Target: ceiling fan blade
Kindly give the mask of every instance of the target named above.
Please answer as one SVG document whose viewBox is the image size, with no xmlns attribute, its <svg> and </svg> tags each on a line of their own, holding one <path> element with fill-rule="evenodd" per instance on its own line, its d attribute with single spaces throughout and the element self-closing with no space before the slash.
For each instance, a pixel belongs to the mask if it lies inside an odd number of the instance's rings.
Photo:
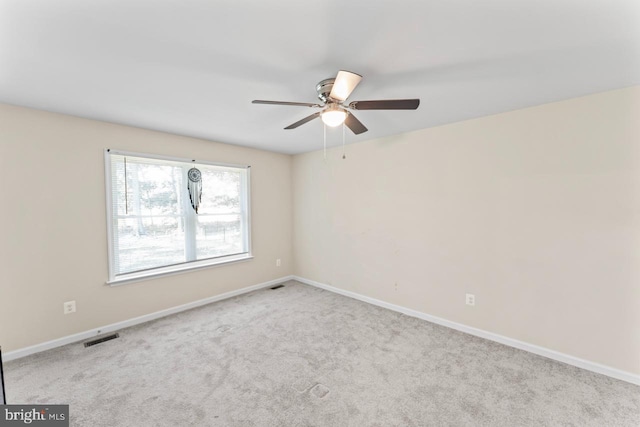
<svg viewBox="0 0 640 427">
<path fill-rule="evenodd" d="M 417 109 L 420 103 L 420 99 L 399 99 L 397 100 L 380 100 L 358 101 L 354 101 L 349 104 L 349 108 L 356 110 L 413 110 Z"/>
<path fill-rule="evenodd" d="M 344 123 L 353 133 L 357 135 L 365 132 L 368 130 L 354 115 L 349 112 L 348 113 Z"/>
<path fill-rule="evenodd" d="M 321 112 L 317 112 L 304 118 L 284 128 L 285 129 L 294 129 L 316 118 L 320 116 Z"/>
<path fill-rule="evenodd" d="M 257 100 L 253 100 L 251 103 L 256 104 L 279 105 L 294 106 L 319 107 L 318 108 L 323 106 L 319 104 L 308 103 L 294 102 L 279 101 Z"/>
<path fill-rule="evenodd" d="M 362 76 L 345 70 L 340 70 L 337 75 L 335 80 L 331 91 L 329 96 L 335 100 L 344 101 L 349 97 L 352 92 L 362 79 Z"/>
</svg>

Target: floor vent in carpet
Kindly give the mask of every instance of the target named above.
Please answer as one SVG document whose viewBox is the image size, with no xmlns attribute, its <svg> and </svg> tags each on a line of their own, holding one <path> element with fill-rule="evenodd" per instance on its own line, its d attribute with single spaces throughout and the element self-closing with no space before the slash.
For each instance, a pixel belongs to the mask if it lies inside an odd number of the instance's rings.
<svg viewBox="0 0 640 427">
<path fill-rule="evenodd" d="M 92 346 L 111 340 L 115 339 L 119 337 L 119 336 L 120 335 L 117 333 L 109 335 L 90 341 L 84 343 L 84 347 L 88 347 Z"/>
<path fill-rule="evenodd" d="M 281 288 L 282 288 L 285 286 L 281 284 L 270 288 L 271 290 L 275 290 Z"/>
</svg>

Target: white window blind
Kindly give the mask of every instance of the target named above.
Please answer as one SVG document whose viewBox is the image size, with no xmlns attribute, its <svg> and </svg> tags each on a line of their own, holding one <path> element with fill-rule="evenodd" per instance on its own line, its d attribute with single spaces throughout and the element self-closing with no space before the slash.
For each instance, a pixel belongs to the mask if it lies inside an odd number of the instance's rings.
<svg viewBox="0 0 640 427">
<path fill-rule="evenodd" d="M 189 161 L 185 159 L 172 159 L 107 150 L 106 161 L 108 188 L 107 200 L 109 215 L 109 252 L 110 282 L 137 278 L 250 257 L 249 214 L 249 167 Z M 202 179 L 202 196 L 197 215 L 191 204 L 187 185 L 188 181 L 187 172 L 194 167 L 200 170 Z"/>
</svg>

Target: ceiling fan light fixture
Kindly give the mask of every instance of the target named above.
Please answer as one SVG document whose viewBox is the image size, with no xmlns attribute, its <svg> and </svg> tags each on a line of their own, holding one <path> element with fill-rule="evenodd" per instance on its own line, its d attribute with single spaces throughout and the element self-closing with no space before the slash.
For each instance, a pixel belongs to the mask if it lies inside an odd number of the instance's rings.
<svg viewBox="0 0 640 427">
<path fill-rule="evenodd" d="M 329 109 L 322 113 L 321 118 L 326 125 L 330 127 L 336 127 L 340 125 L 345 121 L 347 114 L 345 111 L 337 108 L 333 109 Z"/>
</svg>

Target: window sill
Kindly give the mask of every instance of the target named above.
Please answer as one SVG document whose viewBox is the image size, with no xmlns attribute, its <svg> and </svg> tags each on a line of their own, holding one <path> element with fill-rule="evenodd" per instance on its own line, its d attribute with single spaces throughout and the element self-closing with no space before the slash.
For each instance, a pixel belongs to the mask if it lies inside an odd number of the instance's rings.
<svg viewBox="0 0 640 427">
<path fill-rule="evenodd" d="M 222 259 L 211 259 L 164 267 L 159 268 L 147 271 L 131 273 L 120 275 L 113 279 L 107 281 L 106 284 L 112 286 L 118 286 L 130 283 L 179 274 L 196 270 L 251 260 L 254 257 L 250 254 L 241 254 L 239 255 L 229 256 Z"/>
</svg>

